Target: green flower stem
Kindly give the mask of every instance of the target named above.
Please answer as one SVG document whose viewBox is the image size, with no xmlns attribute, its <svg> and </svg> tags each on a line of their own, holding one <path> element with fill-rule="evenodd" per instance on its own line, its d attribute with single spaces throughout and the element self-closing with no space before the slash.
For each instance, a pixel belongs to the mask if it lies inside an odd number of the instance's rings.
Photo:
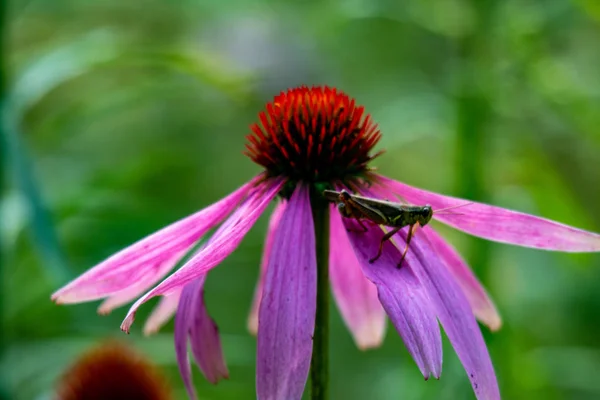
<svg viewBox="0 0 600 400">
<path fill-rule="evenodd" d="M 0 201 L 5 192 L 6 160 L 6 139 L 3 121 L 6 105 L 7 98 L 6 79 L 6 69 L 7 65 L 6 58 L 6 44 L 8 31 L 6 25 L 8 21 L 7 14 L 7 5 L 8 1 L 2 1 L 0 4 Z M 4 357 L 6 349 L 5 336 L 5 328 L 1 325 L 4 321 L 4 291 L 0 292 L 0 360 Z M 0 376 L 0 399 L 8 399 L 5 380 L 4 376 Z M 0 281 L 5 283 L 4 257 L 1 247 L 0 250 Z M 0 238 L 0 248 L 2 245 L 2 238 Z"/>
<path fill-rule="evenodd" d="M 316 247 L 317 269 L 317 290 L 315 328 L 313 338 L 313 348 L 311 364 L 311 400 L 323 400 L 328 398 L 328 373 L 329 349 L 328 345 L 329 335 L 329 267 L 328 263 L 329 251 L 329 205 L 321 197 L 319 192 L 312 195 L 311 204 L 315 230 Z"/>
</svg>

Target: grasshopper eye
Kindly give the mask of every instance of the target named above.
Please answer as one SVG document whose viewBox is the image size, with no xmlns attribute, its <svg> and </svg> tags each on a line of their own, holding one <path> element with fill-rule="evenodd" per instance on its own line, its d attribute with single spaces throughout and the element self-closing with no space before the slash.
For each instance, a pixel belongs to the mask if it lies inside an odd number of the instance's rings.
<svg viewBox="0 0 600 400">
<path fill-rule="evenodd" d="M 427 205 L 422 208 L 422 212 L 420 218 L 420 225 L 423 226 L 427 224 L 431 219 L 433 215 L 433 211 L 431 206 Z"/>
<path fill-rule="evenodd" d="M 433 210 L 431 206 L 427 205 L 424 208 L 426 212 L 426 217 L 429 219 L 431 219 L 433 215 Z"/>
</svg>

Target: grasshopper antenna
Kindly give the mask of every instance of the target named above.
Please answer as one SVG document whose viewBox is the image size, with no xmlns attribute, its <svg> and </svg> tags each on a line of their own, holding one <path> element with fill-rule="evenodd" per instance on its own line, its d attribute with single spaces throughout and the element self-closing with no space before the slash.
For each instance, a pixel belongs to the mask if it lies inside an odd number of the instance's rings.
<svg viewBox="0 0 600 400">
<path fill-rule="evenodd" d="M 463 213 L 446 212 L 444 212 L 440 213 L 436 212 L 433 213 L 436 215 L 466 215 Z"/>
<path fill-rule="evenodd" d="M 462 215 L 464 214 L 449 212 L 451 213 L 444 212 L 446 211 L 458 208 L 464 207 L 475 203 L 471 202 L 468 202 L 470 203 L 466 203 L 449 207 L 444 208 L 436 210 L 433 210 L 434 214 L 443 215 Z"/>
</svg>

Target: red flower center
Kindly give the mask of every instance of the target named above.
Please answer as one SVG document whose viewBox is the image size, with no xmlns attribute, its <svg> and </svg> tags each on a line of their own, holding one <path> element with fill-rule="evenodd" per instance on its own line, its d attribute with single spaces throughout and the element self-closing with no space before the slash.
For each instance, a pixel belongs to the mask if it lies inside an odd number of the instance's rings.
<svg viewBox="0 0 600 400">
<path fill-rule="evenodd" d="M 63 400 L 104 400 L 108 399 L 117 400 L 172 400 L 170 390 L 165 379 L 158 370 L 140 355 L 124 345 L 114 342 L 110 342 L 101 345 L 85 354 L 79 359 L 64 374 L 58 385 L 56 398 Z"/>
<path fill-rule="evenodd" d="M 270 176 L 283 176 L 292 182 L 301 180 L 315 183 L 340 181 L 349 183 L 367 172 L 367 163 L 380 153 L 370 156 L 370 152 L 381 136 L 377 126 L 365 112 L 363 106 L 357 106 L 354 100 L 338 90 L 319 86 L 310 88 L 303 86 L 280 93 L 274 100 L 266 105 L 266 110 L 259 113 L 260 124 L 256 123 L 251 126 L 252 134 L 247 136 L 246 154 L 255 162 L 264 167 Z"/>
</svg>

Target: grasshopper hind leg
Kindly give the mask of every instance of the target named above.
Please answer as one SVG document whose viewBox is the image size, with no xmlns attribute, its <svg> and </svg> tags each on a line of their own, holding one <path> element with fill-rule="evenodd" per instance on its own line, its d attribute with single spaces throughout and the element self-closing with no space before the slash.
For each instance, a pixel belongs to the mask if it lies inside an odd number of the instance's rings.
<svg viewBox="0 0 600 400">
<path fill-rule="evenodd" d="M 380 242 L 377 255 L 369 260 L 369 263 L 372 263 L 379 259 L 382 253 L 384 242 L 388 240 L 402 228 L 398 227 L 397 227 L 385 234 L 382 238 Z"/>
</svg>

